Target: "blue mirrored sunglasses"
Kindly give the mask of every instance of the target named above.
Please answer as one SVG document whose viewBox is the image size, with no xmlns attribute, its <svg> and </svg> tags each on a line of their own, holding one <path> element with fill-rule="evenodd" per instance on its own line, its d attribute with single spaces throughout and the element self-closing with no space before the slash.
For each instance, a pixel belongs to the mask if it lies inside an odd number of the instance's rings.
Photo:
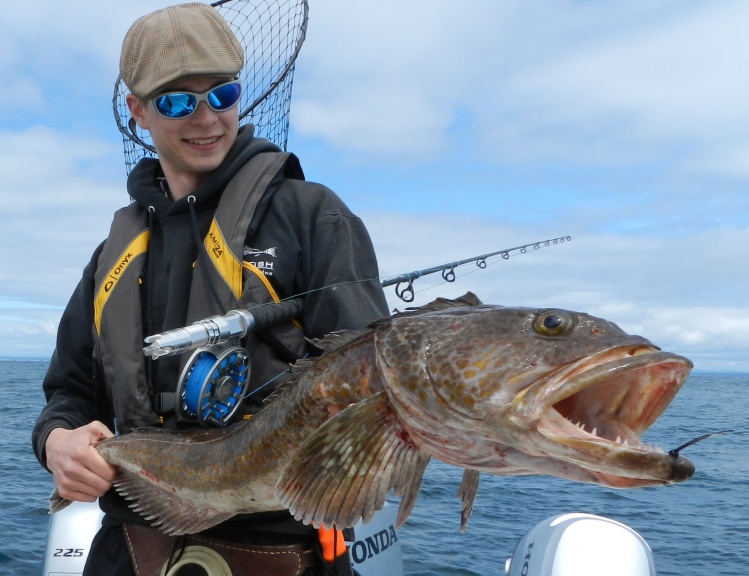
<svg viewBox="0 0 749 576">
<path fill-rule="evenodd" d="M 234 80 L 215 87 L 203 93 L 196 93 L 183 91 L 166 93 L 158 96 L 152 100 L 155 110 L 166 118 L 177 119 L 188 117 L 196 111 L 200 102 L 205 101 L 209 108 L 217 112 L 229 110 L 238 103 L 241 93 L 241 85 L 239 81 Z"/>
</svg>

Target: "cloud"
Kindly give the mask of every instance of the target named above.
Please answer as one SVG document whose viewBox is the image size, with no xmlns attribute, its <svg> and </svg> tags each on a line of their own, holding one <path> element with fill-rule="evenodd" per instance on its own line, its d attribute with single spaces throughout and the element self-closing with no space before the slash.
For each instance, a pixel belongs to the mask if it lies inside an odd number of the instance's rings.
<svg viewBox="0 0 749 576">
<path fill-rule="evenodd" d="M 335 142 L 339 146 L 378 156 L 389 156 L 399 153 L 405 153 L 412 157 L 424 158 L 444 148 L 443 134 L 449 123 L 451 111 L 447 108 L 431 101 L 418 93 L 401 93 L 396 95 L 386 89 L 378 91 L 377 87 L 363 86 L 358 92 L 350 88 L 344 96 L 314 101 L 301 101 L 296 107 L 293 115 L 299 135 L 308 138 L 321 137 Z M 383 121 L 372 123 L 372 114 L 362 115 L 362 108 L 372 111 Z M 411 110 L 420 110 L 417 118 L 413 117 Z"/>
<path fill-rule="evenodd" d="M 49 357 L 54 347 L 57 326 L 61 310 L 42 309 L 34 310 L 25 305 L 23 310 L 6 309 L 4 303 L 0 308 L 0 357 L 17 356 Z"/>
<path fill-rule="evenodd" d="M 749 269 L 749 254 L 736 248 L 749 244 L 749 226 L 741 230 L 716 229 L 697 237 L 665 238 L 639 235 L 631 236 L 590 232 L 572 236 L 572 241 L 512 255 L 509 259 L 493 258 L 486 269 L 480 270 L 472 263 L 456 269 L 457 282 L 446 284 L 437 273 L 414 281 L 416 299 L 413 305 L 422 305 L 438 296 L 456 297 L 470 290 L 477 294 L 485 303 L 529 307 L 556 307 L 590 313 L 616 323 L 627 332 L 641 335 L 667 350 L 685 355 L 694 361 L 698 369 L 707 370 L 730 366 L 734 369 L 749 370 L 749 341 L 738 336 L 744 318 L 749 317 L 749 306 L 745 297 L 747 284 L 745 271 Z M 450 217 L 412 217 L 389 213 L 364 215 L 378 252 L 382 276 L 397 275 L 553 237 L 548 230 L 535 226 L 514 225 L 489 219 Z M 392 287 L 386 293 L 391 307 L 403 309 L 407 305 L 397 299 Z"/>
<path fill-rule="evenodd" d="M 467 86 L 460 78 L 467 69 L 465 57 L 472 46 L 470 27 L 484 27 L 483 20 L 470 21 L 476 14 L 465 4 L 457 11 L 450 2 L 438 1 L 397 2 L 386 0 L 368 5 L 336 1 L 312 7 L 307 41 L 300 56 L 296 82 L 299 87 L 292 114 L 296 130 L 305 137 L 319 137 L 338 147 L 381 157 L 406 155 L 423 160 L 436 152 L 444 152 L 446 133 L 456 119 L 456 100 Z M 499 13 L 494 3 L 477 2 L 482 17 L 490 18 Z"/>
<path fill-rule="evenodd" d="M 746 140 L 746 130 L 736 129 L 745 124 L 733 115 L 749 93 L 744 54 L 749 45 L 741 24 L 749 15 L 747 5 L 723 2 L 709 5 L 688 5 L 679 10 L 646 16 L 634 25 L 616 27 L 608 38 L 595 37 L 596 43 L 589 42 L 593 32 L 587 29 L 578 41 L 568 43 L 566 53 L 520 71 L 503 86 L 509 90 L 512 106 L 507 110 L 486 109 L 491 119 L 492 112 L 514 112 L 525 121 L 518 136 L 528 145 L 538 133 L 557 144 L 547 150 L 556 157 L 572 152 L 579 162 L 579 147 L 587 145 L 589 161 L 620 162 L 629 159 L 644 160 L 658 152 L 662 144 L 679 145 L 687 155 L 702 143 L 712 145 L 727 138 Z M 603 29 L 612 28 L 611 23 L 601 22 Z"/>
<path fill-rule="evenodd" d="M 749 146 L 748 128 L 741 112 L 749 94 L 748 65 L 743 55 L 749 47 L 742 25 L 749 15 L 749 7 L 740 2 L 635 2 L 622 6 L 537 1 L 532 3 L 477 1 L 456 5 L 445 2 L 379 2 L 367 7 L 331 0 L 323 6 L 312 6 L 308 39 L 300 57 L 293 114 L 295 128 L 302 136 L 320 138 L 348 154 L 374 153 L 373 162 L 380 162 L 384 154 L 424 161 L 432 154 L 455 154 L 447 144 L 451 135 L 469 136 L 460 143 L 496 164 L 523 165 L 540 161 L 585 166 L 673 166 L 690 173 L 744 175 L 748 165 L 739 152 Z"/>
<path fill-rule="evenodd" d="M 161 0 L 133 0 L 113 8 L 111 4 L 94 0 L 70 0 L 62 4 L 54 0 L 39 0 L 32 3 L 6 5 L 0 24 L 0 76 L 5 79 L 0 89 L 0 120 L 3 126 L 20 128 L 32 117 L 34 122 L 76 129 L 83 125 L 89 130 L 98 123 L 102 128 L 100 135 L 112 131 L 111 97 L 118 70 L 119 53 L 122 39 L 131 23 L 143 13 L 166 6 Z"/>
<path fill-rule="evenodd" d="M 547 238 L 570 234 L 572 242 L 493 261 L 485 271 L 467 264 L 452 285 L 434 275 L 416 280 L 417 303 L 474 290 L 485 302 L 509 305 L 554 306 L 593 313 L 694 360 L 698 368 L 749 369 L 749 349 L 740 336 L 749 288 L 749 195 L 745 194 L 749 163 L 749 129 L 744 111 L 749 89 L 745 54 L 749 40 L 743 30 L 749 8 L 737 0 L 661 0 L 591 3 L 556 0 L 511 1 L 385 0 L 374 3 L 329 0 L 311 3 L 308 37 L 297 63 L 292 104 L 290 149 L 299 155 L 310 179 L 323 182 L 339 193 L 370 227 L 384 275 L 410 271 Z M 31 5 L 12 3 L 0 25 L 0 124 L 0 196 L 6 240 L 0 250 L 0 352 L 52 349 L 56 320 L 97 243 L 106 236 L 113 211 L 127 202 L 121 144 L 113 122 L 110 102 L 122 37 L 135 17 L 166 5 L 162 0 L 139 0 L 116 6 L 94 0 L 72 0 L 64 4 L 42 0 Z M 391 306 L 406 307 L 388 290 Z"/>
<path fill-rule="evenodd" d="M 93 137 L 63 132 L 40 126 L 33 126 L 21 131 L 0 130 L 0 199 L 3 205 L 3 226 L 6 240 L 0 247 L 0 297 L 40 304 L 45 303 L 63 304 L 67 299 L 96 245 L 105 238 L 114 209 L 127 203 L 127 196 L 121 176 L 120 152 L 116 143 L 99 141 Z"/>
</svg>

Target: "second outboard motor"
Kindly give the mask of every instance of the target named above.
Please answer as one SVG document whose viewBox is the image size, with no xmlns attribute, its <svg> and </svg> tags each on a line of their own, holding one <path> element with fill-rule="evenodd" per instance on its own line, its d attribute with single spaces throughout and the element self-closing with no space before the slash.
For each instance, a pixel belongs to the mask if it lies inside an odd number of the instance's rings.
<svg viewBox="0 0 749 576">
<path fill-rule="evenodd" d="M 571 513 L 551 517 L 539 523 L 525 534 L 518 544 L 511 558 L 506 561 L 505 576 L 655 576 L 656 572 L 652 551 L 644 539 L 630 527 L 610 519 L 585 513 Z"/>
</svg>

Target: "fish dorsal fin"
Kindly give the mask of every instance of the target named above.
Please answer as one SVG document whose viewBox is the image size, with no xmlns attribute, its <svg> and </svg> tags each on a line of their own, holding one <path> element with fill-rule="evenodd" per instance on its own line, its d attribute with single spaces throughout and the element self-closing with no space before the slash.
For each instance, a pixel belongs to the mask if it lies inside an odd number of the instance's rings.
<svg viewBox="0 0 749 576">
<path fill-rule="evenodd" d="M 451 299 L 439 297 L 432 302 L 418 308 L 416 310 L 427 312 L 449 309 L 483 305 L 482 301 L 472 292 L 468 291 L 464 295 L 454 299 Z"/>
<path fill-rule="evenodd" d="M 304 358 L 299 360 L 290 366 L 292 374 L 297 377 L 307 370 L 320 359 L 317 357 L 311 357 L 309 358 Z"/>
<path fill-rule="evenodd" d="M 342 347 L 362 337 L 370 334 L 390 322 L 393 317 L 385 317 L 373 321 L 361 329 L 354 329 L 332 332 L 319 339 L 309 339 L 310 343 L 324 352 L 329 353 Z M 407 315 L 415 315 L 455 308 L 483 305 L 480 299 L 470 291 L 462 296 L 455 299 L 439 298 L 423 306 L 408 308 L 402 312 L 396 310 L 394 316 Z"/>
<path fill-rule="evenodd" d="M 412 510 L 429 456 L 408 440 L 407 432 L 400 425 L 384 391 L 347 408 L 320 426 L 296 451 L 282 473 L 276 485 L 276 496 L 295 518 L 316 527 L 335 525 L 339 528 L 354 526 L 360 519 L 365 523 L 384 506 L 386 494 L 392 489 L 396 496 L 403 495 L 396 523 L 401 526 Z"/>
<path fill-rule="evenodd" d="M 223 513 L 211 508 L 200 508 L 192 506 L 172 493 L 168 486 L 157 487 L 149 480 L 140 475 L 120 468 L 117 477 L 113 483 L 117 491 L 128 500 L 132 502 L 129 507 L 140 514 L 154 526 L 169 535 L 191 534 L 204 530 L 232 517 L 234 514 Z"/>
<path fill-rule="evenodd" d="M 397 312 L 397 315 L 415 315 L 456 308 L 479 306 L 483 304 L 479 298 L 473 293 L 469 291 L 465 294 L 455 299 L 449 299 L 440 297 L 429 303 L 419 307 L 410 307 L 402 312 Z"/>
<path fill-rule="evenodd" d="M 326 353 L 329 353 L 342 347 L 366 335 L 370 334 L 372 330 L 368 327 L 360 329 L 344 330 L 329 333 L 323 337 L 318 339 L 309 339 L 310 343 Z"/>
<path fill-rule="evenodd" d="M 274 401 L 286 391 L 286 389 L 297 385 L 297 382 L 301 375 L 317 362 L 320 361 L 318 357 L 301 358 L 289 366 L 289 370 L 291 374 L 291 378 L 276 385 L 273 391 L 261 401 L 265 407 L 266 406 Z"/>
<path fill-rule="evenodd" d="M 463 534 L 466 529 L 467 523 L 473 510 L 474 502 L 478 490 L 479 480 L 479 472 L 474 470 L 465 469 L 460 487 L 457 493 L 457 497 L 461 499 L 461 522 L 460 529 Z"/>
</svg>

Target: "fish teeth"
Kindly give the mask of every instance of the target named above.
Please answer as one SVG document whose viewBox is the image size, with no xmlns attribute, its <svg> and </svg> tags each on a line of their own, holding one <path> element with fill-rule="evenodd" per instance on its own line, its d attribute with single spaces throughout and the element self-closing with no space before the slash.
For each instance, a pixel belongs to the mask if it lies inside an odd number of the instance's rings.
<svg viewBox="0 0 749 576">
<path fill-rule="evenodd" d="M 597 428 L 595 427 L 594 426 L 591 433 L 593 436 L 597 436 Z"/>
</svg>

